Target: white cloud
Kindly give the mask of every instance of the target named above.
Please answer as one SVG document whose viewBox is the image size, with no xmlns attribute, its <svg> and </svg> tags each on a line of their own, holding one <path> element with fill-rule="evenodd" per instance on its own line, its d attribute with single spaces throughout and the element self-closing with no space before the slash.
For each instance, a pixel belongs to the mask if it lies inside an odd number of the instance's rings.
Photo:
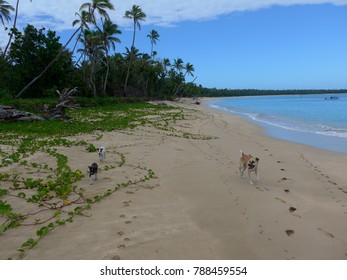
<svg viewBox="0 0 347 280">
<path fill-rule="evenodd" d="M 135 1 L 111 0 L 115 7 L 115 11 L 109 12 L 113 20 L 120 25 L 128 25 L 130 21 L 123 18 L 125 11 L 130 9 L 133 3 L 141 7 L 143 11 L 147 13 L 147 19 L 145 24 L 164 25 L 170 25 L 189 20 L 206 20 L 237 11 L 243 11 L 260 9 L 274 5 L 280 5 L 284 6 L 298 4 L 317 4 L 330 3 L 336 5 L 347 5 L 347 0 L 173 0 L 139 0 Z M 32 3 L 28 0 L 20 0 L 20 17 L 31 22 L 47 24 L 47 20 L 44 16 L 49 16 L 51 20 L 48 22 L 53 27 L 59 30 L 71 28 L 71 23 L 75 18 L 75 14 L 83 3 L 91 1 L 89 0 L 32 0 Z M 7 0 L 11 4 L 15 6 L 16 0 Z"/>
<path fill-rule="evenodd" d="M 171 26 L 183 21 L 193 21 L 213 19 L 223 15 L 238 11 L 242 11 L 255 10 L 276 5 L 286 6 L 298 4 L 319 4 L 328 3 L 336 5 L 347 5 L 347 0 L 155 0 L 136 0 L 132 1 L 116 0 L 112 0 L 116 10 L 109 13 L 113 21 L 121 26 L 130 26 L 132 22 L 123 18 L 125 11 L 130 9 L 133 4 L 139 5 L 147 15 L 146 21 L 141 25 L 148 24 L 163 26 Z M 19 10 L 19 21 L 18 25 L 22 27 L 29 23 L 39 27 L 44 26 L 56 30 L 64 30 L 72 28 L 72 23 L 76 18 L 75 13 L 79 11 L 79 7 L 84 3 L 91 0 L 31 0 L 21 0 Z M 4 40 L 5 32 L 0 31 L 0 43 Z M 17 0 L 7 0 L 11 5 L 15 6 Z"/>
</svg>

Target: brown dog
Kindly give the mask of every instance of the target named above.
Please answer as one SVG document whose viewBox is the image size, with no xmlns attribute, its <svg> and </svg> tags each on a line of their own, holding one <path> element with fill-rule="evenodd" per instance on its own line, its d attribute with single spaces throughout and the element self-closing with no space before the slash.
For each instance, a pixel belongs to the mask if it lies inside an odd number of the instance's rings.
<svg viewBox="0 0 347 280">
<path fill-rule="evenodd" d="M 250 184 L 253 184 L 253 182 L 251 178 L 251 172 L 254 172 L 256 175 L 256 184 L 259 180 L 259 174 L 258 170 L 259 158 L 255 157 L 254 157 L 251 155 L 247 155 L 242 152 L 242 150 L 240 150 L 241 154 L 239 170 L 240 172 L 240 176 L 243 177 L 244 172 L 247 168 L 248 173 L 249 181 L 250 179 Z"/>
</svg>

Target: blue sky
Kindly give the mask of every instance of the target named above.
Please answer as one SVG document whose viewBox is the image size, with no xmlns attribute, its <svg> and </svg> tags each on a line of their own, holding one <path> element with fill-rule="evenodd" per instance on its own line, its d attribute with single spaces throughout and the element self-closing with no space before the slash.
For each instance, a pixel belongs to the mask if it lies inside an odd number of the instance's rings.
<svg viewBox="0 0 347 280">
<path fill-rule="evenodd" d="M 131 21 L 122 18 L 125 10 L 129 10 L 133 4 L 139 5 L 147 15 L 147 21 L 142 23 L 142 29 L 137 35 L 136 46 L 142 52 L 150 52 L 150 44 L 147 34 L 154 28 L 160 35 L 160 40 L 155 47 L 159 58 L 182 58 L 184 62 L 190 62 L 195 68 L 196 83 L 206 87 L 238 89 L 334 89 L 347 88 L 347 0 L 284 0 L 280 1 L 272 0 L 255 1 L 249 0 L 181 1 L 160 0 L 156 1 L 140 0 L 136 2 L 113 0 L 117 11 L 110 13 L 111 17 L 119 26 L 123 33 L 119 37 L 123 43 L 117 45 L 117 51 L 122 52 L 131 45 L 132 32 Z M 58 31 L 62 43 L 66 42 L 68 35 L 72 33 L 71 24 L 80 5 L 88 0 L 52 1 L 40 0 L 26 1 L 22 0 L 22 10 L 20 10 L 20 24 L 31 23 L 38 27 L 46 26 Z M 0 28 L 0 40 L 4 41 L 3 32 Z M 16 0 L 8 0 L 13 6 Z"/>
</svg>

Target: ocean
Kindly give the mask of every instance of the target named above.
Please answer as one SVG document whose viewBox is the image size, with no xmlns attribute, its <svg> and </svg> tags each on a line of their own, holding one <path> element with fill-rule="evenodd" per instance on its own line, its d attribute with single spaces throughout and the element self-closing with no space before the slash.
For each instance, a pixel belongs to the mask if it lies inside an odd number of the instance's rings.
<svg viewBox="0 0 347 280">
<path fill-rule="evenodd" d="M 312 146 L 318 148 L 343 153 L 347 153 L 347 93 L 345 94 L 326 94 L 304 95 L 293 95 L 259 96 L 222 98 L 213 100 L 206 103 L 207 106 L 227 113 L 236 114 L 263 127 L 268 135 L 280 139 Z"/>
</svg>

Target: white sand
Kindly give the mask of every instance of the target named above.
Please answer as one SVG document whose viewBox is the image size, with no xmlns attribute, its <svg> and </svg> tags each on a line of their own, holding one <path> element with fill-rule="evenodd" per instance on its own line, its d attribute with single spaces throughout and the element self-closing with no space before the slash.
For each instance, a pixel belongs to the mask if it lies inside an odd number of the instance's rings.
<svg viewBox="0 0 347 280">
<path fill-rule="evenodd" d="M 119 190 L 99 203 L 93 205 L 88 217 L 76 217 L 73 223 L 57 228 L 42 239 L 37 246 L 26 253 L 23 259 L 230 259 L 347 259 L 347 178 L 346 173 L 347 155 L 320 150 L 306 146 L 273 139 L 265 135 L 260 128 L 238 117 L 224 114 L 202 106 L 182 104 L 179 105 L 198 110 L 192 114 L 196 117 L 177 122 L 174 127 L 184 131 L 218 137 L 210 140 L 190 139 L 172 136 L 152 128 L 139 128 L 129 134 L 114 132 L 105 134 L 99 142 L 95 140 L 96 145 L 103 145 L 109 150 L 105 164 L 114 164 L 120 159 L 114 151 L 122 152 L 126 158 L 126 166 L 99 173 L 99 179 L 92 187 L 96 190 L 103 184 L 115 185 L 120 179 L 141 177 L 144 171 L 134 168 L 139 165 L 151 168 L 158 178 Z M 260 182 L 252 186 L 246 178 L 241 179 L 238 171 L 240 149 L 259 158 Z M 20 234 L 14 237 L 10 231 L 0 236 L 1 257 L 8 257 L 18 245 Z M 70 164 L 76 168 L 82 168 L 89 161 L 81 151 L 70 152 Z M 84 188 L 91 188 L 86 179 Z"/>
</svg>

